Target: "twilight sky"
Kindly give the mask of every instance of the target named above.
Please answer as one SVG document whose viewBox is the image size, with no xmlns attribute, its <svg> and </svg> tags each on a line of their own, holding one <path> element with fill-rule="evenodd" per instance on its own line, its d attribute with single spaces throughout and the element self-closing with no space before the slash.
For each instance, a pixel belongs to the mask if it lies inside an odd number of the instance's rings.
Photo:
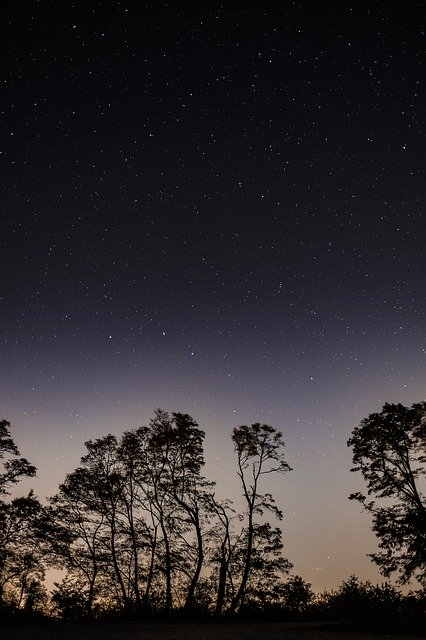
<svg viewBox="0 0 426 640">
<path fill-rule="evenodd" d="M 365 554 L 376 549 L 369 518 L 346 496 L 364 485 L 350 470 L 351 458 L 346 442 L 357 423 L 387 401 L 408 404 L 425 400 L 425 226 L 423 218 L 423 164 L 421 63 L 422 3 L 241 1 L 40 2 L 6 2 L 1 22 L 2 127 L 0 225 L 0 418 L 8 419 L 20 451 L 39 467 L 39 478 L 30 483 L 41 498 L 53 494 L 65 475 L 78 465 L 84 441 L 147 423 L 156 408 L 190 413 L 206 432 L 207 473 L 223 495 L 239 498 L 230 433 L 235 426 L 260 421 L 282 429 L 292 472 L 268 484 L 283 510 L 286 553 L 298 572 L 317 589 L 334 587 L 354 572 L 363 579 L 382 580 Z"/>
</svg>

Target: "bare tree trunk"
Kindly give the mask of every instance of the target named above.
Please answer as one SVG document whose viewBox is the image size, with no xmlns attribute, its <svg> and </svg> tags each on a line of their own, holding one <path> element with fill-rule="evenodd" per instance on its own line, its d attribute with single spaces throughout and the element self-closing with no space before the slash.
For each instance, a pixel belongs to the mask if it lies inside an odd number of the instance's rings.
<svg viewBox="0 0 426 640">
<path fill-rule="evenodd" d="M 251 562 L 253 546 L 253 538 L 254 534 L 253 523 L 253 508 L 251 507 L 249 512 L 249 516 L 247 538 L 247 545 L 245 554 L 243 574 L 239 587 L 231 603 L 230 610 L 231 612 L 235 612 L 237 608 L 241 605 L 244 597 L 251 567 Z"/>
<path fill-rule="evenodd" d="M 116 549 L 115 544 L 115 534 L 116 536 L 114 517 L 115 519 L 115 512 L 113 512 L 113 519 L 110 524 L 111 532 L 111 539 L 110 537 L 111 545 L 111 553 L 113 565 L 122 596 L 125 607 L 128 608 L 129 604 L 129 599 L 118 562 Z"/>
<path fill-rule="evenodd" d="M 161 526 L 165 548 L 165 564 L 166 588 L 165 608 L 165 612 L 168 616 L 172 612 L 173 602 L 172 596 L 171 565 L 171 559 L 170 546 L 168 536 L 163 520 L 161 518 Z"/>
<path fill-rule="evenodd" d="M 151 540 L 151 547 L 150 560 L 147 578 L 145 591 L 144 596 L 144 606 L 147 607 L 149 603 L 149 601 L 152 585 L 154 573 L 155 556 L 157 545 L 157 525 L 154 529 L 154 535 L 150 536 Z"/>
<path fill-rule="evenodd" d="M 197 563 L 189 587 L 184 606 L 184 610 L 187 611 L 193 608 L 195 592 L 201 572 L 204 558 L 203 541 L 199 517 L 198 508 L 193 514 L 193 523 L 195 528 L 197 541 Z"/>
</svg>

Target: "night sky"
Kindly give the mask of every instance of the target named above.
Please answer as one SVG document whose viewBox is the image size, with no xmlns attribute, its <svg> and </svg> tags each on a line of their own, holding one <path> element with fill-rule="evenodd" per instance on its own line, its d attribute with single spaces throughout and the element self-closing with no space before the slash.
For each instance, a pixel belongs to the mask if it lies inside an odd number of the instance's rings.
<svg viewBox="0 0 426 640">
<path fill-rule="evenodd" d="M 369 516 L 346 497 L 364 485 L 351 471 L 351 453 L 345 443 L 359 421 L 388 401 L 409 405 L 426 399 L 425 280 L 425 226 L 423 218 L 422 53 L 422 3 L 241 1 L 63 2 L 4 2 L 0 24 L 2 44 L 0 274 L 0 417 L 8 420 L 21 453 L 39 468 L 38 479 L 28 483 L 42 499 L 54 493 L 66 474 L 77 466 L 86 440 L 146 424 L 157 407 L 191 414 L 206 432 L 206 472 L 224 496 L 239 497 L 230 432 L 240 423 L 267 422 L 283 431 L 292 472 L 267 484 L 284 511 L 285 552 L 299 573 L 317 589 L 334 587 L 354 573 L 364 579 L 383 580 L 365 554 L 376 549 Z"/>
</svg>

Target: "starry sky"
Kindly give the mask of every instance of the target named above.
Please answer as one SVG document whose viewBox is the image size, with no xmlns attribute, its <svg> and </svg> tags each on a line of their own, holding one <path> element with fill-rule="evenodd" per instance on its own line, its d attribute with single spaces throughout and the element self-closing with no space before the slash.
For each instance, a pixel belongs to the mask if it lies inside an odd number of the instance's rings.
<svg viewBox="0 0 426 640">
<path fill-rule="evenodd" d="M 283 432 L 292 473 L 265 482 L 284 511 L 285 551 L 297 571 L 317 589 L 336 587 L 353 572 L 363 579 L 382 580 L 366 555 L 376 547 L 368 516 L 346 497 L 364 485 L 351 471 L 351 454 L 345 443 L 359 421 L 388 401 L 406 404 L 425 400 L 425 272 L 422 167 L 424 163 L 421 110 L 422 3 L 234 1 L 60 2 L 4 2 L 0 24 L 2 43 L 0 273 L 0 417 L 11 421 L 12 436 L 40 473 L 30 484 L 41 498 L 53 494 L 65 475 L 77 466 L 86 440 L 146 424 L 157 407 L 191 414 L 206 432 L 206 475 L 218 482 L 218 492 L 238 500 L 239 490 L 230 435 L 234 426 L 260 421 L 272 424 Z"/>
</svg>

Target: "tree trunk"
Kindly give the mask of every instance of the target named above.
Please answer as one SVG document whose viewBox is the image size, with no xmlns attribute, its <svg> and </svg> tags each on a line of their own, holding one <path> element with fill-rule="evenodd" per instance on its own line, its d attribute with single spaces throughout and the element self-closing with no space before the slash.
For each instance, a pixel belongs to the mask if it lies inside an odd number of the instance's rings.
<svg viewBox="0 0 426 640">
<path fill-rule="evenodd" d="M 149 604 L 150 593 L 151 591 L 153 578 L 154 574 L 154 570 L 155 556 L 157 544 L 157 531 L 156 526 L 154 530 L 154 535 L 151 539 L 151 546 L 150 561 L 145 590 L 144 597 L 143 599 L 145 608 L 147 608 Z"/>
<path fill-rule="evenodd" d="M 194 573 L 191 580 L 185 602 L 184 607 L 184 611 L 189 611 L 193 607 L 195 592 L 201 572 L 204 558 L 202 534 L 198 511 L 193 514 L 193 523 L 195 528 L 197 541 L 197 561 Z"/>
<path fill-rule="evenodd" d="M 251 505 L 249 516 L 247 539 L 247 545 L 243 573 L 240 585 L 233 599 L 230 608 L 230 610 L 233 614 L 242 603 L 244 597 L 249 575 L 251 567 L 251 561 L 253 545 L 253 537 L 254 533 L 253 528 L 253 509 Z"/>
<path fill-rule="evenodd" d="M 118 564 L 117 555 L 115 547 L 115 524 L 113 520 L 111 523 L 111 553 L 112 557 L 113 565 L 118 582 L 122 596 L 125 608 L 129 608 L 129 600 L 128 596 L 120 569 Z M 115 518 L 115 512 L 113 516 Z"/>
<path fill-rule="evenodd" d="M 226 586 L 226 579 L 228 567 L 228 563 L 226 558 L 225 541 L 221 546 L 221 558 L 219 572 L 218 587 L 216 600 L 215 613 L 216 616 L 220 616 L 222 612 L 224 606 Z"/>
<path fill-rule="evenodd" d="M 166 586 L 165 611 L 166 615 L 171 614 L 173 605 L 172 596 L 171 566 L 171 558 L 169 541 L 168 536 L 163 520 L 161 520 L 161 526 L 165 547 L 165 564 Z"/>
</svg>

